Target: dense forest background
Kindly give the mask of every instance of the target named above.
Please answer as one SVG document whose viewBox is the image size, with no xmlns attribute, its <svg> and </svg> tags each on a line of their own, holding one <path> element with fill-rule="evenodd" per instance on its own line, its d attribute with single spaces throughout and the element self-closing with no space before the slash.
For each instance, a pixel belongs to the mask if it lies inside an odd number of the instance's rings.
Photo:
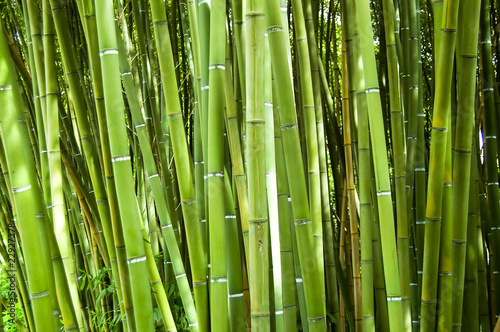
<svg viewBox="0 0 500 332">
<path fill-rule="evenodd" d="M 0 331 L 372 331 L 500 331 L 500 250 L 499 141 L 500 115 L 500 0 L 333 0 L 130 0 L 4 0 L 0 2 L 1 23 L 0 42 L 0 296 L 2 312 Z"/>
</svg>

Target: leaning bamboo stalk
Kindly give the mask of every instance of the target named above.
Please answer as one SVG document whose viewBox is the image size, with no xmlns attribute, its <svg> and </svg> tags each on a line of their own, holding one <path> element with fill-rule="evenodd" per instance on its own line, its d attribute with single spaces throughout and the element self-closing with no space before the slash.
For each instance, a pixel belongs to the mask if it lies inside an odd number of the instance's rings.
<svg viewBox="0 0 500 332">
<path fill-rule="evenodd" d="M 191 159 L 188 148 L 184 126 L 177 90 L 174 66 L 164 5 L 161 1 L 156 0 L 151 2 L 151 9 L 156 38 L 163 89 L 165 94 L 168 119 L 176 169 L 179 173 L 177 179 L 178 181 L 186 231 L 187 242 L 193 278 L 195 301 L 197 308 L 199 327 L 201 331 L 208 331 L 209 327 L 208 295 L 206 282 L 207 278 L 207 269 L 196 205 L 196 198 L 193 184 L 194 176 L 191 163 Z"/>
<path fill-rule="evenodd" d="M 46 102 L 46 132 L 47 152 L 49 165 L 50 181 L 50 189 L 51 205 L 47 208 L 49 213 L 51 214 L 52 224 L 54 228 L 55 238 L 59 248 L 60 258 L 64 267 L 65 277 L 62 281 L 68 283 L 67 288 L 70 293 L 70 297 L 73 309 L 69 311 L 72 316 L 69 324 L 69 328 L 82 326 L 82 317 L 80 311 L 81 307 L 75 275 L 72 271 L 74 270 L 73 263 L 74 258 L 71 243 L 70 231 L 68 225 L 65 214 L 66 210 L 62 184 L 62 165 L 60 153 L 59 132 L 59 123 L 58 90 L 57 71 L 55 65 L 55 32 L 49 2 L 45 0 L 43 3 L 43 34 L 46 89 L 45 97 L 41 100 Z M 62 289 L 58 291 L 62 294 Z"/>
<path fill-rule="evenodd" d="M 225 95 L 226 99 L 225 104 L 225 123 L 230 154 L 231 161 L 233 166 L 233 172 L 240 213 L 241 230 L 243 235 L 244 248 L 244 255 L 248 263 L 248 234 L 249 230 L 248 217 L 248 194 L 247 183 L 243 161 L 243 156 L 240 137 L 240 132 L 238 122 L 238 112 L 236 108 L 236 103 L 234 99 L 234 90 L 232 84 L 230 84 L 232 76 L 231 66 L 231 60 L 226 54 L 225 68 Z M 226 49 L 226 53 L 230 51 Z"/>
<path fill-rule="evenodd" d="M 196 331 L 198 322 L 196 311 L 184 267 L 183 262 L 176 238 L 169 215 L 168 208 L 166 201 L 165 192 L 162 187 L 162 182 L 159 176 L 147 131 L 145 122 L 141 112 L 141 104 L 140 93 L 138 90 L 138 85 L 133 82 L 129 64 L 125 57 L 124 49 L 120 41 L 118 47 L 120 58 L 120 64 L 124 86 L 129 97 L 128 99 L 131 110 L 133 124 L 136 131 L 141 149 L 145 173 L 150 184 L 153 198 L 161 225 L 163 235 L 163 239 L 166 245 L 175 276 L 188 320 L 192 330 Z"/>
</svg>

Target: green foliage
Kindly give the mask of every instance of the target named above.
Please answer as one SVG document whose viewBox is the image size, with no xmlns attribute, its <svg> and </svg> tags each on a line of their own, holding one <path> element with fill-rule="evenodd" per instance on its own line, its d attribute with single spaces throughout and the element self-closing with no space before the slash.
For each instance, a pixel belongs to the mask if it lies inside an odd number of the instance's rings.
<svg viewBox="0 0 500 332">
<path fill-rule="evenodd" d="M 9 332 L 20 331 L 20 330 L 15 322 L 12 322 L 11 317 L 8 312 L 1 304 L 1 309 L 4 328 L 4 332 Z M 1 297 L 7 300 L 9 299 L 9 294 L 10 282 L 7 278 L 6 273 L 3 269 L 0 272 L 0 291 Z M 16 317 L 19 322 L 25 326 L 25 324 L 22 310 L 21 309 L 21 305 L 18 301 L 16 304 Z"/>
</svg>

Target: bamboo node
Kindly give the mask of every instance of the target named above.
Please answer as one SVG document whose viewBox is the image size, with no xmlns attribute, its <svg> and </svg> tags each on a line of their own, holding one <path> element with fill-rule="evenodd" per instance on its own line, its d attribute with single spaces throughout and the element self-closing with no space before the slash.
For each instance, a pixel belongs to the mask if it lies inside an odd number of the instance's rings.
<svg viewBox="0 0 500 332">
<path fill-rule="evenodd" d="M 114 49 L 107 49 L 105 50 L 104 50 L 99 53 L 99 57 L 102 57 L 106 55 L 118 55 L 118 50 Z"/>
<path fill-rule="evenodd" d="M 295 226 L 299 226 L 306 225 L 311 223 L 311 220 L 309 219 L 299 219 L 294 221 L 295 225 Z"/>
<path fill-rule="evenodd" d="M 388 296 L 387 299 L 387 301 L 391 302 L 398 301 L 402 301 L 402 297 L 400 296 Z"/>
<path fill-rule="evenodd" d="M 267 222 L 267 218 L 263 218 L 259 219 L 249 219 L 249 223 L 260 224 Z"/>
<path fill-rule="evenodd" d="M 129 265 L 134 264 L 145 261 L 146 260 L 146 256 L 140 256 L 142 257 L 138 257 L 130 259 L 127 260 L 127 264 Z"/>
<path fill-rule="evenodd" d="M 30 298 L 31 300 L 36 299 L 42 298 L 47 296 L 49 295 L 49 291 L 48 290 L 43 292 L 37 293 L 32 293 L 30 294 Z"/>
<path fill-rule="evenodd" d="M 389 196 L 391 195 L 391 191 L 389 190 L 386 190 L 382 191 L 378 191 L 376 195 L 379 196 Z"/>
<path fill-rule="evenodd" d="M 236 293 L 232 294 L 229 294 L 229 298 L 234 298 L 243 297 L 243 293 Z"/>
<path fill-rule="evenodd" d="M 283 131 L 285 130 L 294 129 L 298 127 L 297 123 L 293 123 L 291 124 L 286 124 L 281 126 L 281 130 Z"/>
<path fill-rule="evenodd" d="M 365 92 L 366 94 L 371 93 L 379 93 L 380 89 L 379 91 L 379 88 L 367 88 L 369 89 L 365 89 Z"/>
<path fill-rule="evenodd" d="M 271 26 L 267 29 L 267 33 L 279 32 L 283 31 L 283 27 L 279 26 Z"/>
<path fill-rule="evenodd" d="M 0 87 L 0 91 L 9 90 L 13 89 L 12 88 L 12 86 L 10 85 L 1 85 Z"/>
<path fill-rule="evenodd" d="M 117 162 L 130 160 L 130 156 L 128 155 L 124 156 L 120 156 L 114 157 L 111 159 L 112 163 Z"/>
<path fill-rule="evenodd" d="M 271 315 L 268 313 L 262 313 L 256 314 L 252 313 L 251 316 L 253 318 L 263 318 L 268 317 Z"/>
<path fill-rule="evenodd" d="M 225 283 L 227 282 L 227 278 L 225 277 L 218 277 L 216 278 L 211 278 L 211 283 Z"/>
<path fill-rule="evenodd" d="M 12 191 L 13 194 L 23 192 L 28 190 L 31 189 L 31 185 L 29 184 L 24 186 L 13 188 Z"/>
<path fill-rule="evenodd" d="M 326 316 L 317 316 L 319 317 L 314 317 L 308 318 L 308 322 L 313 323 L 318 322 L 326 318 L 324 317 Z"/>
<path fill-rule="evenodd" d="M 225 70 L 225 65 L 223 64 L 213 64 L 215 65 L 211 65 L 207 68 L 209 68 L 209 70 L 218 69 Z"/>
<path fill-rule="evenodd" d="M 186 273 L 183 274 L 179 275 L 176 275 L 175 278 L 178 279 L 186 276 Z"/>
</svg>

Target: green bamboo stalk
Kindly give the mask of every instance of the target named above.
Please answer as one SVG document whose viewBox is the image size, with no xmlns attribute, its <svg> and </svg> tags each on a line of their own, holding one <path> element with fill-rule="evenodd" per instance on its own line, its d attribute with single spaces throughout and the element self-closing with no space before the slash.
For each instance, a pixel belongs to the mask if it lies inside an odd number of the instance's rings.
<svg viewBox="0 0 500 332">
<path fill-rule="evenodd" d="M 354 121 L 353 116 L 354 107 L 344 108 L 342 117 L 343 121 L 344 135 L 344 146 L 346 162 L 346 172 L 347 188 L 349 208 L 350 233 L 352 246 L 352 253 L 346 252 L 346 256 L 352 255 L 352 271 L 346 271 L 352 274 L 354 285 L 353 289 L 355 326 L 350 328 L 357 330 L 363 329 L 363 313 L 362 306 L 361 281 L 359 246 L 358 217 L 356 206 L 356 194 L 354 174 L 353 145 L 352 147 Z M 355 108 L 358 109 L 363 106 L 360 104 L 361 98 L 356 95 L 362 94 L 363 88 L 361 85 L 362 81 L 360 78 L 363 73 L 363 64 L 360 57 L 361 55 L 357 48 L 357 44 L 351 49 L 350 56 L 352 63 L 357 64 L 351 66 L 350 74 L 352 75 L 348 82 L 350 91 L 354 91 L 356 94 L 355 98 L 357 102 Z M 347 20 L 352 23 L 348 26 L 352 28 L 353 38 L 356 38 L 355 42 L 357 42 L 357 31 L 354 13 L 355 8 L 347 9 L 348 16 Z M 368 330 L 370 330 L 367 323 Z"/>
<path fill-rule="evenodd" d="M 273 108 L 274 138 L 276 169 L 276 173 L 278 204 L 279 232 L 279 240 L 281 256 L 281 269 L 282 291 L 284 331 L 295 331 L 297 328 L 297 316 L 296 293 L 294 266 L 294 258 L 292 249 L 291 228 L 291 222 L 289 202 L 289 195 L 282 140 L 280 127 L 279 110 L 276 104 L 276 94 L 274 94 L 274 99 Z"/>
<path fill-rule="evenodd" d="M 46 138 L 50 172 L 51 206 L 48 210 L 52 215 L 52 221 L 55 234 L 66 276 L 73 308 L 72 313 L 77 316 L 71 318 L 76 320 L 69 325 L 69 328 L 82 328 L 82 317 L 80 313 L 81 306 L 78 293 L 77 283 L 74 272 L 73 262 L 74 260 L 68 224 L 65 216 L 66 210 L 62 184 L 62 164 L 60 155 L 59 138 L 58 88 L 57 73 L 55 65 L 55 31 L 50 8 L 49 2 L 46 0 L 43 3 L 43 13 L 44 19 L 43 34 L 46 89 L 46 93 L 45 98 L 47 115 Z"/>
<path fill-rule="evenodd" d="M 306 22 L 306 18 L 304 7 L 300 1 L 296 0 L 291 2 L 295 23 L 294 30 L 296 39 L 297 55 L 300 79 L 300 84 L 299 89 L 302 103 L 299 107 L 301 110 L 301 118 L 303 121 L 304 135 L 301 137 L 304 138 L 306 147 L 307 173 L 307 179 L 309 198 L 310 213 L 313 231 L 314 244 L 318 266 L 318 273 L 320 277 L 320 283 L 318 286 L 322 292 L 322 299 L 325 293 L 324 280 L 323 247 L 322 232 L 322 211 L 321 184 L 319 160 L 318 133 L 317 124 L 323 131 L 322 121 L 316 118 L 317 113 L 322 116 L 320 95 L 318 95 L 319 100 L 315 100 L 315 96 L 313 88 L 314 83 L 311 71 L 311 59 L 316 60 L 314 69 L 317 71 L 317 55 L 308 44 L 308 39 L 314 39 L 314 36 L 307 37 Z M 320 103 L 320 105 L 315 106 L 315 102 Z M 316 83 L 319 85 L 319 77 Z M 316 42 L 312 42 L 315 47 Z M 314 34 L 314 31 L 309 30 Z"/>
<path fill-rule="evenodd" d="M 498 181 L 499 181 L 497 167 L 498 157 L 496 148 L 497 144 L 497 131 L 495 115 L 493 74 L 491 52 L 490 13 L 490 5 L 482 0 L 481 5 L 480 27 L 481 35 L 481 59 L 483 72 L 482 77 L 482 94 L 484 101 L 485 123 L 484 131 L 485 159 L 486 168 L 485 172 L 487 184 L 487 195 L 488 209 L 491 215 L 492 249 L 494 256 L 494 271 L 493 276 L 496 290 L 500 290 L 500 245 L 500 230 L 499 225 L 500 207 L 498 203 L 500 200 Z M 499 316 L 500 312 L 500 296 L 494 296 L 496 310 L 492 314 L 496 320 Z"/>
<path fill-rule="evenodd" d="M 193 184 L 194 176 L 191 163 L 191 159 L 188 149 L 181 110 L 177 92 L 177 84 L 175 78 L 174 66 L 164 5 L 161 1 L 156 0 L 151 2 L 151 10 L 157 45 L 163 89 L 166 99 L 167 113 L 176 169 L 183 172 L 177 176 L 186 231 L 188 251 L 192 270 L 195 301 L 197 308 L 199 327 L 200 331 L 209 331 L 209 318 L 207 288 L 206 282 L 207 278 L 207 269 L 196 205 L 196 198 Z"/>
<path fill-rule="evenodd" d="M 278 98 L 282 139 L 292 206 L 295 226 L 298 254 L 301 264 L 301 278 L 305 293 L 305 300 L 307 308 L 307 318 L 310 331 L 324 331 L 326 322 L 323 302 L 321 298 L 322 290 L 317 287 L 320 282 L 316 257 L 313 242 L 312 228 L 307 197 L 305 178 L 302 167 L 296 165 L 303 165 L 298 132 L 297 119 L 294 109 L 294 103 L 292 83 L 290 72 L 290 63 L 282 58 L 287 49 L 287 39 L 282 24 L 278 1 L 274 1 L 266 1 L 267 30 L 269 36 L 272 66 L 275 79 L 282 83 L 276 86 L 276 91 Z"/>
<path fill-rule="evenodd" d="M 229 327 L 228 321 L 229 315 L 228 308 L 226 243 L 225 228 L 225 203 L 223 199 L 225 190 L 224 181 L 224 113 L 225 91 L 224 87 L 225 81 L 225 61 L 226 47 L 225 28 L 226 4 L 224 0 L 211 1 L 210 16 L 210 48 L 209 71 L 209 86 L 213 87 L 209 90 L 208 109 L 208 145 L 207 164 L 208 168 L 207 179 L 209 223 L 210 284 L 210 312 L 211 328 L 218 331 L 228 331 Z"/>
<path fill-rule="evenodd" d="M 475 174 L 475 167 L 471 167 L 469 179 L 469 191 L 468 213 L 466 242 L 465 269 L 464 273 L 465 285 L 463 289 L 463 296 L 462 300 L 464 305 L 463 319 L 460 325 L 456 324 L 457 319 L 454 312 L 452 318 L 454 319 L 453 328 L 457 330 L 462 328 L 466 331 L 480 331 L 479 310 L 479 299 L 478 268 L 479 260 L 477 256 L 478 252 L 478 241 L 479 237 L 477 231 L 481 232 L 481 228 L 478 229 L 477 225 L 480 220 L 478 205 L 478 195 Z M 476 150 L 476 144 L 472 143 L 472 150 Z M 454 274 L 454 278 L 460 279 L 460 277 Z M 460 293 L 456 297 L 460 300 Z M 457 271 L 460 266 L 458 263 Z M 458 301 L 456 299 L 454 306 Z M 457 121 L 457 129 L 459 128 Z M 461 34 L 460 29 L 458 34 Z"/>
<path fill-rule="evenodd" d="M 362 301 L 361 305 L 362 315 L 362 331 L 375 331 L 374 301 L 373 282 L 373 265 L 372 242 L 372 224 L 373 220 L 370 190 L 371 180 L 371 159 L 366 99 L 365 90 L 361 80 L 357 80 L 358 84 L 356 95 L 358 110 L 358 143 L 359 173 L 358 177 L 359 181 L 359 201 L 360 209 L 359 218 L 360 222 L 361 262 L 361 279 Z M 362 62 L 358 61 L 357 71 L 362 75 Z"/>
<path fill-rule="evenodd" d="M 234 96 L 233 84 L 229 84 L 233 75 L 231 70 L 232 66 L 230 57 L 228 56 L 229 50 L 226 50 L 225 73 L 225 95 L 226 99 L 225 116 L 225 123 L 231 160 L 233 167 L 233 172 L 240 213 L 240 219 L 241 229 L 243 236 L 244 248 L 244 254 L 248 263 L 248 232 L 249 228 L 248 221 L 248 194 L 247 183 L 243 161 L 243 156 L 240 137 L 240 133 L 238 121 L 238 112 L 236 108 L 236 102 Z M 229 48 L 228 42 L 225 48 Z"/>
<path fill-rule="evenodd" d="M 122 78 L 126 92 L 130 96 L 128 100 L 130 106 L 133 124 L 138 136 L 139 141 L 141 148 L 145 172 L 151 188 L 153 198 L 161 225 L 163 236 L 175 276 L 176 280 L 191 329 L 196 332 L 198 322 L 196 313 L 183 262 L 169 214 L 172 215 L 172 211 L 168 211 L 167 200 L 165 196 L 165 192 L 162 187 L 162 182 L 159 176 L 154 157 L 146 129 L 146 125 L 141 110 L 142 103 L 138 89 L 138 84 L 134 84 L 129 64 L 125 56 L 123 44 L 119 41 L 118 47 L 120 58 L 120 63 Z"/>
<path fill-rule="evenodd" d="M 438 277 L 439 291 L 438 289 L 437 328 L 438 331 L 450 331 L 452 328 L 452 273 L 452 222 L 451 216 L 452 210 L 452 130 L 447 131 L 445 159 L 445 166 L 443 182 L 443 199 L 441 230 Z M 449 114 L 449 123 L 451 123 L 451 111 Z"/>
<path fill-rule="evenodd" d="M 459 22 L 457 34 L 457 40 L 458 104 L 453 156 L 453 164 L 452 231 L 453 304 L 452 313 L 452 327 L 454 331 L 461 331 L 463 310 L 464 283 L 465 273 L 469 275 L 468 281 L 477 277 L 477 260 L 474 264 L 473 254 L 477 247 L 477 237 L 473 235 L 475 231 L 476 215 L 469 215 L 475 212 L 476 207 L 475 202 L 476 197 L 470 196 L 471 170 L 471 155 L 472 133 L 474 129 L 475 88 L 476 76 L 478 38 L 479 27 L 480 5 L 479 1 L 461 2 L 459 10 Z M 464 323 L 469 324 L 467 330 L 479 325 L 464 319 Z M 478 316 L 473 314 L 474 309 L 469 314 L 467 309 L 465 312 L 470 318 Z M 473 252 L 467 242 L 472 240 L 473 246 Z M 477 300 L 477 296 L 469 299 L 466 303 Z M 466 264 L 472 264 L 470 271 L 466 270 Z M 473 207 L 469 209 L 469 202 L 474 203 Z"/>
<path fill-rule="evenodd" d="M 118 62 L 118 55 L 116 35 L 114 21 L 114 9 L 111 1 L 97 3 L 95 8 L 101 63 L 103 71 L 103 81 L 107 124 L 109 132 L 109 143 L 113 170 L 116 177 L 120 179 L 115 184 L 125 243 L 127 259 L 131 281 L 132 300 L 135 308 L 142 308 L 134 311 L 136 329 L 142 331 L 150 331 L 154 330 L 153 321 L 152 300 L 149 288 L 143 288 L 149 283 L 146 262 L 145 250 L 140 230 L 141 224 L 141 219 L 135 195 L 125 128 L 123 125 L 124 121 L 124 104 L 121 94 L 121 83 Z"/>
<path fill-rule="evenodd" d="M 208 114 L 209 92 L 209 69 L 210 47 L 210 1 L 198 0 L 198 25 L 201 63 L 201 96 L 199 97 L 201 101 L 200 115 L 201 142 L 208 142 Z M 207 183 L 208 179 L 208 163 L 204 161 L 203 168 L 203 185 L 196 188 L 201 192 L 195 196 L 202 201 L 197 204 L 201 230 L 201 234 L 203 241 L 207 241 L 208 237 L 208 229 L 206 223 L 208 216 L 208 202 L 205 202 L 205 198 L 208 197 L 208 187 Z M 203 160 L 208 161 L 208 144 L 202 144 L 203 152 Z M 205 254 L 209 256 L 209 251 L 205 249 Z M 209 261 L 209 257 L 207 256 L 206 260 Z M 210 267 L 207 272 L 210 273 Z"/>
<path fill-rule="evenodd" d="M 437 33 L 439 39 L 436 54 L 436 90 L 433 114 L 431 147 L 429 161 L 429 178 L 426 211 L 426 217 L 422 284 L 421 315 L 421 330 L 434 329 L 436 321 L 437 287 L 439 256 L 435 253 L 440 247 L 439 243 L 442 215 L 443 193 L 443 186 L 445 167 L 445 160 L 443 156 L 446 152 L 447 136 L 450 108 L 451 79 L 453 68 L 453 52 L 449 51 L 455 49 L 455 41 L 458 10 L 458 1 L 446 0 L 443 6 L 443 14 L 440 29 Z"/>
<path fill-rule="evenodd" d="M 52 316 L 49 289 L 49 283 L 50 279 L 45 270 L 45 264 L 49 262 L 47 238 L 43 238 L 45 223 L 36 219 L 41 219 L 42 201 L 36 173 L 35 164 L 31 154 L 31 145 L 27 131 L 26 122 L 17 119 L 23 119 L 23 115 L 19 90 L 16 80 L 16 73 L 10 55 L 6 39 L 3 33 L 0 33 L 0 65 L 3 69 L 0 78 L 0 102 L 10 112 L 0 112 L 0 127 L 3 145 L 8 166 L 12 197 L 15 208 L 16 222 L 19 226 L 25 263 L 27 267 L 28 284 L 36 329 L 52 331 L 58 328 L 54 323 Z M 10 137 L 9 144 L 6 144 L 6 137 Z"/>
<path fill-rule="evenodd" d="M 384 275 L 386 283 L 388 309 L 390 329 L 396 331 L 404 330 L 403 311 L 399 272 L 396 255 L 394 223 L 389 175 L 387 161 L 387 150 L 384 138 L 382 112 L 380 101 L 375 59 L 372 38 L 373 34 L 370 24 L 370 14 L 368 1 L 361 0 L 356 4 L 356 15 L 359 22 L 360 48 L 363 61 L 363 67 L 368 109 L 368 117 L 370 128 L 370 135 L 373 152 L 373 158 L 375 174 L 378 210 L 382 237 L 381 244 L 384 268 Z"/>
<path fill-rule="evenodd" d="M 394 177 L 396 196 L 397 240 L 398 246 L 398 261 L 399 267 L 403 307 L 405 329 L 410 329 L 411 321 L 410 310 L 410 274 L 409 235 L 409 229 L 407 203 L 407 187 L 406 189 L 407 178 L 405 170 L 405 166 L 403 122 L 403 115 L 401 110 L 400 89 L 397 58 L 393 3 L 389 1 L 384 1 L 384 17 L 386 44 L 386 49 L 388 61 L 391 126 L 391 138 L 394 163 Z M 418 87 L 414 86 L 416 73 L 412 72 L 409 92 L 412 98 L 418 91 Z M 414 16 L 414 1 L 409 1 L 408 9 L 410 12 L 409 18 L 411 23 L 412 12 Z M 416 105 L 414 105 L 414 97 L 409 103 L 410 108 L 409 112 L 416 112 Z M 415 119 L 411 118 L 410 128 L 416 127 Z M 415 140 L 409 138 L 412 133 L 408 133 L 408 146 Z M 417 67 L 412 60 L 410 66 L 412 69 Z M 407 158 L 413 162 L 413 156 Z M 410 181 L 413 186 L 412 178 Z"/>
<path fill-rule="evenodd" d="M 262 1 L 252 1 L 247 3 L 245 19 L 247 27 L 246 34 L 247 47 L 246 52 L 246 81 L 247 109 L 245 121 L 246 125 L 246 142 L 245 159 L 247 163 L 249 212 L 249 258 L 248 265 L 249 273 L 251 308 L 251 320 L 252 330 L 259 331 L 267 331 L 271 329 L 269 295 L 269 224 L 266 193 L 266 162 L 264 102 L 264 69 L 262 65 L 265 61 L 264 52 L 264 14 Z"/>
<path fill-rule="evenodd" d="M 272 288 L 273 294 L 272 301 L 274 312 L 270 312 L 274 317 L 274 325 L 272 320 L 273 330 L 280 331 L 284 331 L 284 324 L 282 270 L 280 247 L 279 218 L 277 180 L 275 136 L 274 131 L 275 127 L 274 120 L 274 108 L 277 107 L 276 96 L 273 92 L 274 81 L 272 78 L 268 38 L 266 33 L 265 38 L 264 84 L 265 90 L 265 108 L 264 112 L 265 120 L 266 170 L 266 185 L 268 208 L 270 235 L 270 249 L 272 268 L 273 287 Z"/>
<path fill-rule="evenodd" d="M 324 247 L 325 241 L 323 228 L 331 223 L 330 210 L 330 206 L 329 187 L 327 169 L 325 138 L 323 103 L 321 97 L 321 84 L 319 72 L 319 64 L 320 60 L 318 56 L 317 35 L 316 37 L 317 25 L 313 20 L 318 17 L 313 14 L 313 6 L 318 1 L 302 0 L 303 5 L 310 62 L 315 114 L 316 126 L 319 169 L 320 175 L 319 175 L 321 203 L 321 231 L 314 233 L 318 243 L 321 238 L 321 244 L 317 245 L 319 258 L 318 263 L 321 271 L 324 271 Z M 320 272 L 323 277 L 324 273 Z"/>
</svg>

